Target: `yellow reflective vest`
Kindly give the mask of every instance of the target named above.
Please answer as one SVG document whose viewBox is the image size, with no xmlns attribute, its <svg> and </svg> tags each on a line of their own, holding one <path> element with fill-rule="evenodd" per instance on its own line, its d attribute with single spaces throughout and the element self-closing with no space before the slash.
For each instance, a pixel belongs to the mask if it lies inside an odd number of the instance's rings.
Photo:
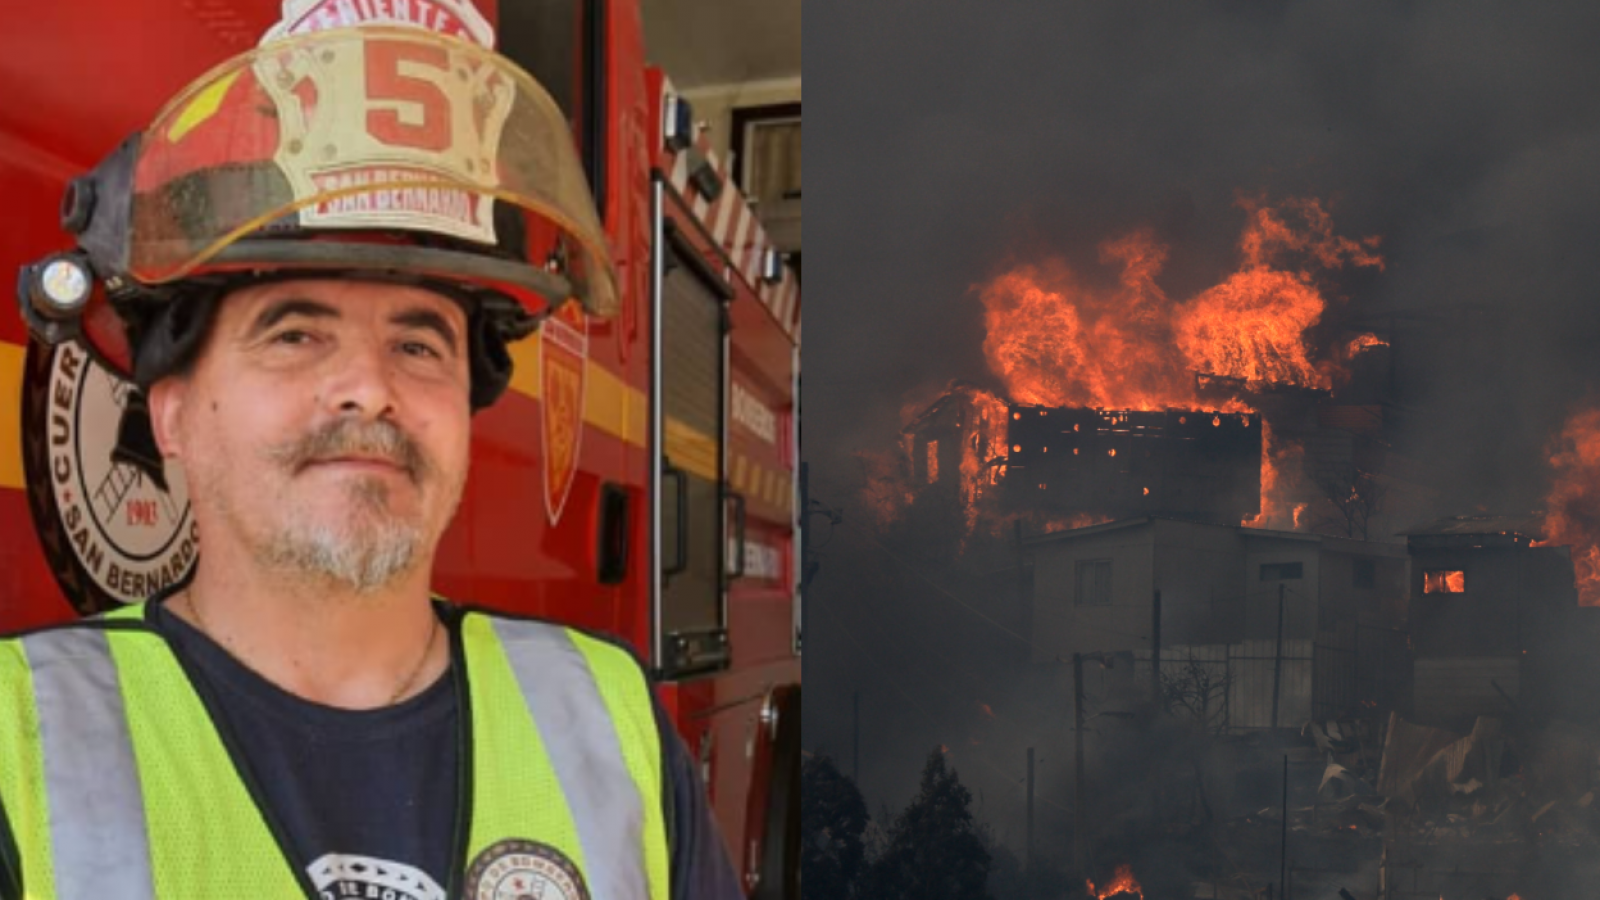
<svg viewBox="0 0 1600 900">
<path fill-rule="evenodd" d="M 0 641 L 0 805 L 15 841 L 26 900 L 198 900 L 202 898 L 314 898 L 310 877 L 288 859 L 183 666 L 140 604 L 91 620 Z M 665 832 L 661 741 L 644 673 L 626 650 L 555 624 L 462 611 L 455 626 L 455 667 L 471 739 L 459 755 L 468 779 L 460 802 L 468 819 L 462 871 L 452 873 L 463 897 L 498 896 L 513 884 L 530 884 L 561 900 L 668 900 L 668 854 Z"/>
</svg>

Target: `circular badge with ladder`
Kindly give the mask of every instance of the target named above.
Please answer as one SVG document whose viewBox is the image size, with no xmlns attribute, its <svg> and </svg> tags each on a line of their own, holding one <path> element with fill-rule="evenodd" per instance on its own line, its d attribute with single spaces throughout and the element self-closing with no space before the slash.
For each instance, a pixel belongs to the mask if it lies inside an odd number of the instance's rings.
<svg viewBox="0 0 1600 900">
<path fill-rule="evenodd" d="M 525 840 L 503 840 L 484 849 L 474 860 L 467 873 L 465 897 L 469 900 L 591 900 L 581 873 L 567 856 L 547 844 Z"/>
<path fill-rule="evenodd" d="M 90 615 L 149 598 L 155 592 L 188 579 L 198 555 L 198 538 L 180 465 L 163 459 L 156 447 L 144 399 L 138 389 L 103 366 L 79 343 L 66 343 L 54 348 L 29 345 L 24 388 L 24 466 L 34 523 L 50 566 L 68 599 L 81 614 Z"/>
</svg>

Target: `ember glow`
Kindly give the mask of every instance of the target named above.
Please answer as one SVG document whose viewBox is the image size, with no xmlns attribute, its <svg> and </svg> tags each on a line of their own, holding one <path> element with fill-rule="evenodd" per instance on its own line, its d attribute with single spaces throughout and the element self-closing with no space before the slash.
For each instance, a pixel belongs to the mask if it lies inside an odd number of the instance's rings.
<svg viewBox="0 0 1600 900">
<path fill-rule="evenodd" d="M 1389 346 L 1388 342 L 1382 340 L 1374 334 L 1366 333 L 1357 336 L 1348 343 L 1346 350 L 1346 357 L 1354 357 L 1362 352 L 1378 346 Z"/>
<path fill-rule="evenodd" d="M 1550 450 L 1549 462 L 1554 478 L 1546 502 L 1545 535 L 1547 544 L 1570 546 L 1576 576 L 1580 604 L 1588 606 L 1600 605 L 1600 405 L 1578 411 L 1569 418 Z"/>
<path fill-rule="evenodd" d="M 1103 887 L 1097 888 L 1092 880 L 1086 880 L 1089 895 L 1097 900 L 1105 900 L 1122 895 L 1138 897 L 1142 899 L 1144 895 L 1141 887 L 1131 872 L 1131 866 L 1124 864 L 1116 867 L 1112 879 Z"/>
<path fill-rule="evenodd" d="M 893 455 L 860 450 L 855 456 L 865 475 L 865 486 L 863 497 L 876 523 L 883 528 L 897 520 L 914 499 L 914 495 L 909 487 L 900 476 L 898 462 Z"/>
<path fill-rule="evenodd" d="M 1461 570 L 1433 570 L 1424 572 L 1424 593 L 1463 593 L 1465 589 L 1465 573 Z"/>
</svg>

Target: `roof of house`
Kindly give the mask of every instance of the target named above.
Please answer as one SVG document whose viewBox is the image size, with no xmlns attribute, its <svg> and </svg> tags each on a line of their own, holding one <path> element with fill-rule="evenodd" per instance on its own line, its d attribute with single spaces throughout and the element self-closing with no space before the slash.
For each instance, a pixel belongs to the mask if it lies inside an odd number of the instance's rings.
<svg viewBox="0 0 1600 900">
<path fill-rule="evenodd" d="M 1414 526 L 1397 533 L 1405 537 L 1433 536 L 1523 535 L 1537 540 L 1544 539 L 1544 517 L 1535 513 L 1517 516 L 1483 515 L 1449 516 Z"/>
<path fill-rule="evenodd" d="M 1159 516 L 1140 516 L 1071 529 L 1059 530 L 1024 536 L 1023 544 L 1034 545 L 1062 540 L 1070 540 L 1152 524 L 1157 520 L 1175 522 L 1195 527 L 1231 529 L 1250 539 L 1280 539 L 1323 543 L 1336 552 L 1357 552 L 1368 550 L 1386 555 L 1405 555 L 1404 546 L 1302 532 L 1252 528 L 1240 525 L 1199 522 L 1179 518 Z"/>
</svg>

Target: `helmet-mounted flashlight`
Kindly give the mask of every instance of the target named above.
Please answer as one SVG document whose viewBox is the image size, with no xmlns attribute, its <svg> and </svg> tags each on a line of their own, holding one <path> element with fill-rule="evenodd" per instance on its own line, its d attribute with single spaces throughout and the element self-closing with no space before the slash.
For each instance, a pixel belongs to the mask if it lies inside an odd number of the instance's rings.
<svg viewBox="0 0 1600 900">
<path fill-rule="evenodd" d="M 37 263 L 23 267 L 20 273 L 19 293 L 24 302 L 20 304 L 30 330 L 36 338 L 51 346 L 70 339 L 78 333 L 78 321 L 89 301 L 95 284 L 95 279 L 86 259 L 80 252 L 67 252 L 53 255 Z"/>
</svg>

